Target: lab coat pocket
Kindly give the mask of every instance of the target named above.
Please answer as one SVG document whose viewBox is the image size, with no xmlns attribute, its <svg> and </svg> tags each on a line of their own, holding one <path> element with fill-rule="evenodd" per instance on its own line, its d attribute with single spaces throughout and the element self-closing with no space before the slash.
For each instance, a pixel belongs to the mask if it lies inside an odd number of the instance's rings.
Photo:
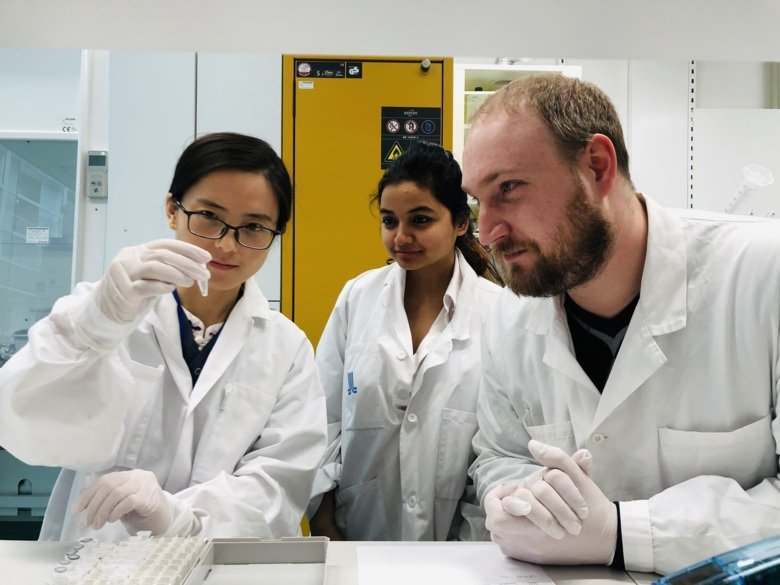
<svg viewBox="0 0 780 585">
<path fill-rule="evenodd" d="M 439 498 L 459 499 L 463 494 L 467 478 L 467 470 L 471 460 L 472 450 L 472 441 L 477 429 L 477 420 L 476 413 L 446 408 L 442 412 L 440 426 L 435 473 L 435 496 Z"/>
<path fill-rule="evenodd" d="M 164 366 L 160 365 L 156 367 L 148 366 L 131 360 L 128 365 L 129 371 L 135 382 L 133 392 L 124 422 L 124 432 L 113 466 L 132 468 L 137 467 L 138 459 L 143 444 L 148 443 L 147 432 L 153 432 L 150 428 L 150 422 L 153 417 L 158 416 L 162 409 L 157 407 L 162 395 L 162 387 L 164 372 Z M 152 438 L 152 443 L 160 444 Z"/>
<path fill-rule="evenodd" d="M 522 421 L 524 427 L 531 438 L 546 444 L 559 447 L 567 453 L 572 455 L 576 450 L 576 443 L 572 423 L 568 421 L 543 425 L 535 425 L 533 417 L 530 411 L 524 415 Z"/>
<path fill-rule="evenodd" d="M 227 383 L 224 388 L 218 412 L 213 416 L 210 431 L 207 431 L 199 446 L 199 452 L 193 466 L 192 483 L 202 483 L 208 481 L 222 471 L 232 475 L 243 456 L 249 452 L 262 434 L 276 402 L 276 395 L 265 391 L 259 386 L 251 386 L 238 383 Z"/>
<path fill-rule="evenodd" d="M 378 344 L 372 343 L 358 345 L 347 348 L 345 354 L 344 373 L 342 385 L 343 398 L 342 402 L 343 414 L 343 425 L 345 430 L 375 429 L 385 427 L 383 384 L 380 377 L 381 369 Z"/>
<path fill-rule="evenodd" d="M 765 478 L 776 475 L 777 459 L 775 455 L 775 446 L 771 428 L 771 420 L 769 415 L 750 424 L 731 431 L 715 432 L 684 431 L 668 428 L 658 428 L 660 466 L 666 486 L 671 486 L 701 475 L 715 475 L 733 478 L 745 489 L 753 487 Z"/>
<path fill-rule="evenodd" d="M 336 524 L 342 532 L 346 540 L 386 540 L 387 523 L 385 509 L 385 501 L 377 478 L 336 491 L 334 518 Z"/>
</svg>

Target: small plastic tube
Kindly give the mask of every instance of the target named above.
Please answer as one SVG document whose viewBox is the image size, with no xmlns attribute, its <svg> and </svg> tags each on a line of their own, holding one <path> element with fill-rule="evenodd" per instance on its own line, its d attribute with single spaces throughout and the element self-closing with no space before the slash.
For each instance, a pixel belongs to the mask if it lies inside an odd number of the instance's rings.
<svg viewBox="0 0 780 585">
<path fill-rule="evenodd" d="M 202 296 L 206 297 L 207 295 L 208 297 L 208 280 L 201 280 L 197 282 Z"/>
</svg>

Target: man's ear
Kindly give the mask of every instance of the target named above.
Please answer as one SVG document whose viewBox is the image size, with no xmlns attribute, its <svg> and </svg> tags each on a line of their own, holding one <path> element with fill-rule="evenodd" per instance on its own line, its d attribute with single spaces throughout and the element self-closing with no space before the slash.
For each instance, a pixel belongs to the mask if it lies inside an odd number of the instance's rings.
<svg viewBox="0 0 780 585">
<path fill-rule="evenodd" d="M 594 134 L 586 146 L 583 157 L 591 178 L 598 193 L 603 196 L 607 194 L 613 189 L 618 173 L 617 159 L 614 146 L 609 138 L 602 134 Z"/>
</svg>

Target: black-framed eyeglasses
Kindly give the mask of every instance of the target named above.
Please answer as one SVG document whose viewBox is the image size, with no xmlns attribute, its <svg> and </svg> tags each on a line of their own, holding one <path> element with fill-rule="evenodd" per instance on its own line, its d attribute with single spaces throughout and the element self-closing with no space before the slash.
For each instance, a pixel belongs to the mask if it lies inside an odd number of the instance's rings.
<svg viewBox="0 0 780 585">
<path fill-rule="evenodd" d="M 174 199 L 173 201 L 180 210 L 187 215 L 188 221 L 187 227 L 191 234 L 207 239 L 219 240 L 230 230 L 234 230 L 236 241 L 241 245 L 248 248 L 259 250 L 268 249 L 272 244 L 275 237 L 282 232 L 255 223 L 238 226 L 233 226 L 226 223 L 209 211 L 190 211 L 184 208 L 180 201 Z"/>
</svg>

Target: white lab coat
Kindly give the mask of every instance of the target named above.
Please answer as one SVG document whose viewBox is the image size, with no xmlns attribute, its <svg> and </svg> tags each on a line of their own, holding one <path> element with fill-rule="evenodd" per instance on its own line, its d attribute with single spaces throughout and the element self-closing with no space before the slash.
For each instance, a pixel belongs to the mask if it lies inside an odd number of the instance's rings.
<svg viewBox="0 0 780 585">
<path fill-rule="evenodd" d="M 200 535 L 206 538 L 248 536 L 274 538 L 299 534 L 300 522 L 326 442 L 324 395 L 316 373 L 312 348 L 302 331 L 280 314 L 271 310 L 254 280 L 246 282 L 244 294 L 230 314 L 194 388 L 182 353 L 174 295 L 161 296 L 132 332 L 111 351 L 88 349 L 74 330 L 74 318 L 91 299 L 92 284 L 79 284 L 75 294 L 58 300 L 50 315 L 31 327 L 28 344 L 0 369 L 0 444 L 25 463 L 64 467 L 52 494 L 42 530 L 41 539 L 71 539 L 87 535 L 114 539 L 128 536 L 121 522 L 109 524 L 97 533 L 81 526 L 71 510 L 81 488 L 97 473 L 115 469 L 140 468 L 154 472 L 163 488 L 174 493 L 175 516 L 174 531 Z"/>
<path fill-rule="evenodd" d="M 329 456 L 315 483 L 315 496 L 337 486 L 335 520 L 344 537 L 350 540 L 445 540 L 449 537 L 477 538 L 480 528 L 485 539 L 484 518 L 479 510 L 473 488 L 464 496 L 468 467 L 473 458 L 471 441 L 476 430 L 476 406 L 479 383 L 480 356 L 479 343 L 481 323 L 486 308 L 497 298 L 501 287 L 478 276 L 458 251 L 457 260 L 462 279 L 451 320 L 414 373 L 410 331 L 403 303 L 406 271 L 396 265 L 370 270 L 345 284 L 318 345 L 316 359 L 328 404 Z M 392 402 L 408 397 L 408 406 L 404 411 Z"/>
<path fill-rule="evenodd" d="M 479 409 L 480 430 L 474 442 L 478 457 L 471 470 L 481 499 L 496 483 L 516 480 L 533 471 L 526 442 L 531 438 L 559 446 L 571 453 L 584 446 L 593 452 L 593 477 L 610 500 L 619 501 L 624 556 L 627 569 L 666 573 L 694 561 L 759 538 L 780 533 L 780 481 L 777 474 L 780 427 L 777 411 L 780 382 L 780 222 L 737 216 L 665 210 L 647 198 L 649 236 L 639 301 L 602 395 L 577 363 L 560 298 L 520 299 L 507 290 L 495 307 L 482 342 L 484 377 Z"/>
</svg>

